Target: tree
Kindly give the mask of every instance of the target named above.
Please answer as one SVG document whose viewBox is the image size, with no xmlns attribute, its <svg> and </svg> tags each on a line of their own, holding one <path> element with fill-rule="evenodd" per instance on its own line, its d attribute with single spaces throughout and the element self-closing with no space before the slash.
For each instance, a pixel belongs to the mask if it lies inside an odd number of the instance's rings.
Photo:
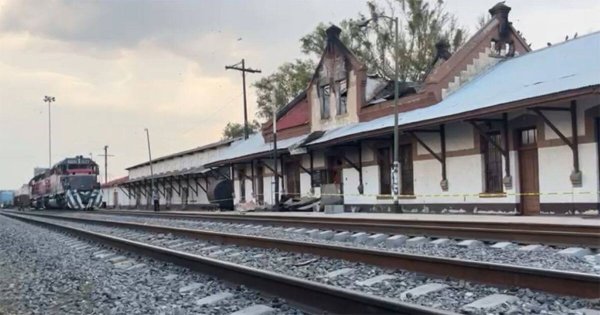
<svg viewBox="0 0 600 315">
<path fill-rule="evenodd" d="M 244 128 L 243 124 L 237 123 L 228 122 L 223 131 L 222 135 L 224 139 L 232 139 L 239 138 L 244 136 Z M 255 120 L 248 123 L 248 133 L 251 134 L 256 133 L 260 128 L 260 123 Z"/>
<path fill-rule="evenodd" d="M 305 60 L 297 59 L 293 62 L 289 62 L 285 63 L 278 68 L 276 72 L 255 82 L 253 86 L 256 90 L 258 111 L 255 115 L 260 119 L 268 120 L 272 118 L 273 107 L 274 103 L 278 108 L 286 104 L 299 94 L 306 88 L 314 70 L 314 63 L 308 59 Z"/>
<path fill-rule="evenodd" d="M 401 81 L 422 81 L 430 68 L 435 55 L 435 43 L 441 39 L 450 40 L 451 49 L 455 50 L 464 42 L 465 30 L 457 26 L 456 18 L 445 11 L 442 0 L 431 2 L 422 0 L 389 0 L 384 7 L 373 1 L 366 2 L 370 10 L 376 13 L 400 17 L 399 40 L 399 73 Z M 371 73 L 390 80 L 394 79 L 394 48 L 395 32 L 393 23 L 386 19 L 378 19 L 365 29 L 358 26 L 359 22 L 371 18 L 359 13 L 358 18 L 342 20 L 339 25 L 343 31 L 340 39 L 367 67 Z M 268 120 L 272 118 L 272 106 L 281 107 L 289 102 L 306 88 L 314 72 L 315 64 L 312 59 L 297 59 L 292 62 L 284 63 L 273 73 L 252 84 L 256 91 L 258 110 L 256 117 L 261 120 Z M 319 58 L 323 54 L 327 25 L 321 22 L 313 31 L 300 39 L 302 52 L 309 57 Z"/>
<path fill-rule="evenodd" d="M 339 26 L 343 31 L 340 39 L 361 61 L 365 63 L 371 73 L 387 79 L 394 79 L 394 58 L 398 57 L 400 81 L 422 81 L 429 69 L 435 53 L 435 43 L 442 39 L 448 40 L 453 50 L 459 47 L 464 41 L 466 31 L 457 26 L 456 17 L 445 11 L 442 0 L 431 2 L 423 0 L 389 0 L 384 7 L 374 1 L 367 2 L 370 10 L 377 15 L 381 14 L 393 17 L 399 17 L 399 53 L 396 57 L 394 51 L 395 36 L 394 23 L 388 19 L 381 18 L 374 21 L 366 28 L 359 28 L 358 23 L 372 17 L 359 14 L 357 19 L 351 19 L 343 20 Z M 313 32 L 301 38 L 302 53 L 317 56 L 322 54 L 326 37 L 325 30 L 327 26 L 321 22 Z"/>
</svg>

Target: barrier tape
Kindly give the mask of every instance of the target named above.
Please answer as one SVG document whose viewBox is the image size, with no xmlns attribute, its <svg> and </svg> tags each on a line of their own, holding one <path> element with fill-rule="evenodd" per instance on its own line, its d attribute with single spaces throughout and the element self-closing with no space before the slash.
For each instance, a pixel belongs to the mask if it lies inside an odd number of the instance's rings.
<svg viewBox="0 0 600 315">
<path fill-rule="evenodd" d="M 398 195 L 399 198 L 417 198 L 422 197 L 433 198 L 456 197 L 473 197 L 494 198 L 498 198 L 510 196 L 531 196 L 554 195 L 588 195 L 595 194 L 600 195 L 600 191 L 597 192 L 585 191 L 579 192 L 535 192 L 513 193 L 456 193 L 434 194 L 430 194 Z M 344 196 L 361 197 L 359 196 L 368 197 L 376 197 L 382 199 L 393 199 L 394 195 L 390 194 L 377 194 L 343 193 L 331 193 L 311 194 L 289 193 L 279 193 L 282 195 L 304 197 L 331 196 L 343 197 Z M 227 201 L 231 199 L 223 199 Z"/>
<path fill-rule="evenodd" d="M 595 194 L 600 195 L 600 191 L 597 192 L 585 191 L 579 192 L 539 192 L 517 193 L 458 193 L 434 194 L 397 195 L 399 199 L 433 198 L 462 197 L 495 198 L 499 198 L 511 196 L 515 196 L 519 197 L 524 196 L 537 196 L 552 195 L 556 196 L 565 195 L 588 195 Z M 366 194 L 352 193 L 334 194 L 330 193 L 326 194 L 311 194 L 289 193 L 279 193 L 279 195 L 284 196 L 303 197 L 316 198 L 324 196 L 339 197 L 349 196 L 356 197 L 376 197 L 377 199 L 392 200 L 394 196 L 391 194 Z M 234 197 L 230 198 L 226 198 L 209 201 L 212 203 L 218 203 L 224 201 L 230 201 L 234 200 Z M 266 196 L 263 194 L 261 195 L 254 195 L 257 196 Z"/>
</svg>

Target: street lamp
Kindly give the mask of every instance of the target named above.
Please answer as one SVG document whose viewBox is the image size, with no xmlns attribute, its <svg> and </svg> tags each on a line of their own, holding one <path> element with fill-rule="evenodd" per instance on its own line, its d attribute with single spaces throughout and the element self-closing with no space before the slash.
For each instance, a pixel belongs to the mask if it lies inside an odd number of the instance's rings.
<svg viewBox="0 0 600 315">
<path fill-rule="evenodd" d="M 398 17 L 390 17 L 376 12 L 373 7 L 370 7 L 371 11 L 371 19 L 365 20 L 357 24 L 358 27 L 363 28 L 367 27 L 370 22 L 377 22 L 379 18 L 384 18 L 390 20 L 394 23 L 395 29 L 394 60 L 395 58 L 394 93 L 394 131 L 393 142 L 394 140 L 393 155 L 392 180 L 394 211 L 399 213 L 399 205 L 398 201 L 399 189 L 399 159 L 398 140 L 399 136 L 398 125 L 398 109 L 399 87 L 399 65 L 398 61 L 399 55 L 399 22 Z"/>
<path fill-rule="evenodd" d="M 154 210 L 156 211 L 160 210 L 158 208 L 158 201 L 157 190 L 154 183 L 155 183 L 153 173 L 153 165 L 151 153 L 150 139 L 149 132 L 148 128 L 143 129 L 145 130 L 147 137 L 147 141 L 149 160 L 150 169 L 151 185 L 151 190 L 154 207 Z"/>
<path fill-rule="evenodd" d="M 55 97 L 51 96 L 44 96 L 44 97 L 43 101 L 48 103 L 48 125 L 49 133 L 48 131 L 49 151 L 49 168 L 53 167 L 52 166 L 51 159 L 51 103 L 55 101 Z"/>
</svg>

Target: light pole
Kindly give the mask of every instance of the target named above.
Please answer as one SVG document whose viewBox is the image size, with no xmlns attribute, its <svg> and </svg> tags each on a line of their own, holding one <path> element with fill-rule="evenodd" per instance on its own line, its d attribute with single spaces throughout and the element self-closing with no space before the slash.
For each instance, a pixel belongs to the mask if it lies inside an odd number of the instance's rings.
<svg viewBox="0 0 600 315">
<path fill-rule="evenodd" d="M 51 96 L 44 96 L 44 97 L 43 101 L 48 103 L 48 125 L 49 133 L 48 131 L 49 151 L 49 157 L 48 155 L 49 161 L 49 168 L 53 167 L 52 166 L 51 159 L 51 103 L 55 101 L 55 97 Z"/>
<path fill-rule="evenodd" d="M 149 132 L 148 128 L 144 128 L 147 136 L 147 141 L 149 160 L 150 171 L 151 183 L 151 189 L 152 197 L 154 205 L 154 210 L 158 212 L 157 192 L 154 183 L 153 169 L 153 165 L 151 153 L 150 139 Z"/>
<path fill-rule="evenodd" d="M 393 195 L 394 211 L 399 213 L 399 204 L 398 200 L 399 190 L 399 153 L 398 142 L 399 138 L 398 121 L 398 109 L 399 87 L 399 64 L 398 60 L 399 56 L 399 22 L 398 17 L 391 17 L 377 13 L 372 7 L 371 10 L 371 19 L 363 21 L 357 25 L 362 28 L 364 28 L 372 21 L 376 23 L 379 18 L 384 18 L 390 20 L 394 23 L 395 30 L 394 57 L 395 62 L 394 86 L 394 131 L 393 140 L 394 144 L 393 151 L 393 166 L 391 171 Z"/>
</svg>

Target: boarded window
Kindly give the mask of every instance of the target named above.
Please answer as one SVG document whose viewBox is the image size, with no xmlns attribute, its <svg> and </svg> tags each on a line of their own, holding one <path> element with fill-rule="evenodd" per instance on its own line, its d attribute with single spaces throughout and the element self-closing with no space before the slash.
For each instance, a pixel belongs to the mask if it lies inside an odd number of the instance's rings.
<svg viewBox="0 0 600 315">
<path fill-rule="evenodd" d="M 401 186 L 400 195 L 413 195 L 414 193 L 413 165 L 412 148 L 411 143 L 406 145 L 399 145 L 399 151 L 400 173 Z"/>
<path fill-rule="evenodd" d="M 330 118 L 330 98 L 331 90 L 330 85 L 326 84 L 328 85 L 323 85 L 319 87 L 318 92 L 320 100 L 321 106 L 321 119 L 326 119 Z"/>
<path fill-rule="evenodd" d="M 502 153 L 493 144 L 482 137 L 482 143 L 484 162 L 485 190 L 488 193 L 499 193 L 503 191 L 502 174 Z M 501 135 L 497 132 L 488 133 L 489 138 L 499 144 L 502 142 Z"/>
<path fill-rule="evenodd" d="M 387 194 L 387 195 L 391 194 L 391 157 L 390 148 L 389 147 L 385 148 L 380 148 L 378 151 L 378 160 L 380 189 L 379 193 L 383 195 Z"/>
</svg>

